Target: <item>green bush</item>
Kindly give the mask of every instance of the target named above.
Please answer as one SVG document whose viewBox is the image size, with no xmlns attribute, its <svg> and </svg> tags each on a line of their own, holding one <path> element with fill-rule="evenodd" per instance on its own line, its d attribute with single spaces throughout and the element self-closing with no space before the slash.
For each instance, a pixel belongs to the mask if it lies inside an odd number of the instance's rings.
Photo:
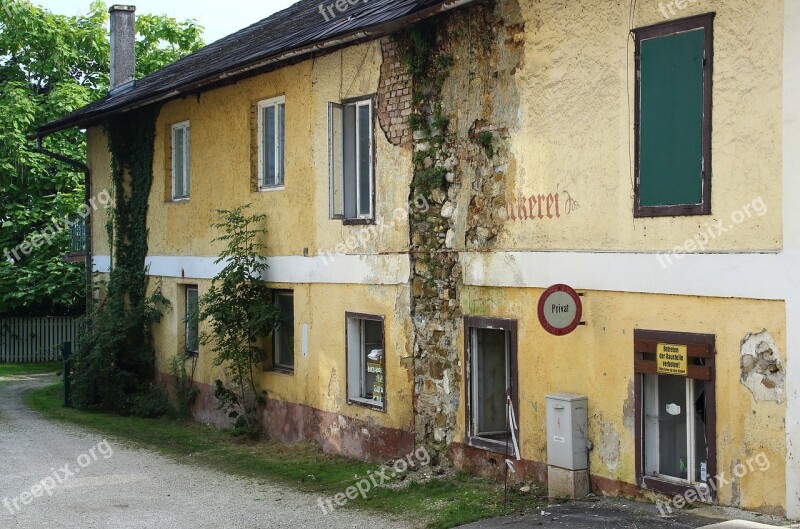
<svg viewBox="0 0 800 529">
<path fill-rule="evenodd" d="M 166 391 L 164 387 L 155 383 L 151 383 L 142 391 L 133 397 L 130 411 L 132 415 L 144 418 L 157 418 L 171 413 L 173 409 L 171 405 Z"/>
</svg>

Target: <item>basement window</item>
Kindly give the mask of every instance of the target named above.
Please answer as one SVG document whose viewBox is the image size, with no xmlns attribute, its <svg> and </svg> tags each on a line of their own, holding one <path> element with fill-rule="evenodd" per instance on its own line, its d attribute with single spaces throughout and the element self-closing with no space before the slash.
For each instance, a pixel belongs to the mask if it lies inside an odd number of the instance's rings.
<svg viewBox="0 0 800 529">
<path fill-rule="evenodd" d="M 281 319 L 279 324 L 273 335 L 273 367 L 280 370 L 289 371 L 294 371 L 294 299 L 292 291 L 281 291 L 273 291 L 273 303 L 281 312 Z"/>
<path fill-rule="evenodd" d="M 184 306 L 184 350 L 187 355 L 199 355 L 199 302 L 198 304 L 199 294 L 197 285 L 185 285 Z"/>
<path fill-rule="evenodd" d="M 670 494 L 683 494 L 686 490 L 694 489 L 710 500 L 713 493 L 708 481 L 716 475 L 715 460 L 716 445 L 715 436 L 715 404 L 713 374 L 714 336 L 637 330 L 634 334 L 636 379 L 635 390 L 637 413 L 637 472 L 639 484 L 646 488 Z"/>
<path fill-rule="evenodd" d="M 285 97 L 282 96 L 259 102 L 258 107 L 259 153 L 259 190 L 283 189 L 284 184 L 285 120 Z"/>
<path fill-rule="evenodd" d="M 466 317 L 465 321 L 466 375 L 468 395 L 468 444 L 481 448 L 485 448 L 499 452 L 505 452 L 507 439 L 510 435 L 507 417 L 507 403 L 509 398 L 516 409 L 517 398 L 517 321 L 489 318 Z"/>
<path fill-rule="evenodd" d="M 190 194 L 190 141 L 189 122 L 185 121 L 171 126 L 172 164 L 172 201 L 188 199 Z"/>
<path fill-rule="evenodd" d="M 372 97 L 341 103 L 329 103 L 329 160 L 330 182 L 330 216 L 334 219 L 342 219 L 348 223 L 367 223 L 373 219 L 375 186 L 374 169 L 373 112 Z"/>
<path fill-rule="evenodd" d="M 636 46 L 635 59 L 635 182 L 634 189 L 635 199 L 634 216 L 641 217 L 692 215 L 707 215 L 711 213 L 711 138 L 713 27 L 714 13 L 634 30 Z"/>
<path fill-rule="evenodd" d="M 347 387 L 348 403 L 362 405 L 378 409 L 385 410 L 385 373 L 384 334 L 384 318 L 379 316 L 351 313 L 346 313 L 346 329 Z"/>
</svg>

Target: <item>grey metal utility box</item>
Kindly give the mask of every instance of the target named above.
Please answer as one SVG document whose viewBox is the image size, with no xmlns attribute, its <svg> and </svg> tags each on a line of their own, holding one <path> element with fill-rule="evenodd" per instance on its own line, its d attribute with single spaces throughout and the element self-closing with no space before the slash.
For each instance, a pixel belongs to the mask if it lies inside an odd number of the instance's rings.
<svg viewBox="0 0 800 529">
<path fill-rule="evenodd" d="M 546 395 L 547 445 L 547 464 L 569 470 L 584 470 L 588 468 L 588 447 L 587 443 L 588 427 L 588 400 L 586 396 L 564 393 Z"/>
</svg>

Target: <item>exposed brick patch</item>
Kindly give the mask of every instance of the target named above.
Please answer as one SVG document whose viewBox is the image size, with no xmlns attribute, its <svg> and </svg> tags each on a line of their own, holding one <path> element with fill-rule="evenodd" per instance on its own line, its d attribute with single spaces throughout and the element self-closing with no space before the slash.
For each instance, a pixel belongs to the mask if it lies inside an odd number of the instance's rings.
<svg viewBox="0 0 800 529">
<path fill-rule="evenodd" d="M 390 37 L 381 38 L 382 61 L 377 101 L 377 107 L 379 123 L 388 141 L 394 145 L 410 145 L 412 140 L 411 130 L 407 122 L 407 118 L 412 112 L 412 77 L 407 71 L 400 57 L 400 46 Z"/>
</svg>

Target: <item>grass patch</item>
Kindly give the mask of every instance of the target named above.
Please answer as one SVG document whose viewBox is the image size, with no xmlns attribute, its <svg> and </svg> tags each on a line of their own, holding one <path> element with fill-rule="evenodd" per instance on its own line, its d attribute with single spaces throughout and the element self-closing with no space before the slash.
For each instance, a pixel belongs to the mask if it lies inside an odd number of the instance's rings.
<svg viewBox="0 0 800 529">
<path fill-rule="evenodd" d="M 23 375 L 61 372 L 63 365 L 61 362 L 51 362 L 49 363 L 26 364 L 4 363 L 0 363 L 0 377 Z"/>
<path fill-rule="evenodd" d="M 26 397 L 26 403 L 49 418 L 83 426 L 132 443 L 136 446 L 157 451 L 181 462 L 197 463 L 241 476 L 268 480 L 328 498 L 345 490 L 377 469 L 377 465 L 323 453 L 316 444 L 301 444 L 287 445 L 272 441 L 246 442 L 230 437 L 223 431 L 196 422 L 166 419 L 147 419 L 121 416 L 103 412 L 63 408 L 61 383 L 32 391 Z M 494 481 L 459 474 L 423 482 L 410 481 L 399 485 L 396 479 L 390 488 L 375 488 L 368 493 L 366 499 L 359 498 L 348 502 L 347 507 L 373 510 L 422 522 L 430 529 L 445 529 L 486 518 L 504 514 L 502 485 Z M 535 497 L 521 495 L 515 491 L 509 493 L 508 512 L 527 510 L 540 504 Z"/>
</svg>

